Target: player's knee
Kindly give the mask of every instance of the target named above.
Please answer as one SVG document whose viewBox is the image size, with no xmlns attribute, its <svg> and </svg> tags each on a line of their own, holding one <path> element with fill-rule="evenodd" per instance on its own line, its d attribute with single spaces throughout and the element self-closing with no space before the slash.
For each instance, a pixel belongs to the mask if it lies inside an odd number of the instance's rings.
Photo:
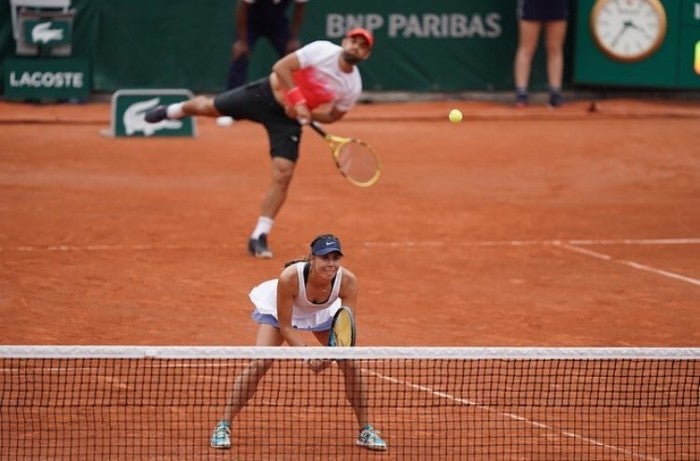
<svg viewBox="0 0 700 461">
<path fill-rule="evenodd" d="M 287 188 L 291 182 L 294 174 L 294 163 L 289 161 L 283 162 L 278 160 L 273 162 L 273 168 L 272 172 L 273 180 L 277 185 L 283 188 Z"/>
</svg>

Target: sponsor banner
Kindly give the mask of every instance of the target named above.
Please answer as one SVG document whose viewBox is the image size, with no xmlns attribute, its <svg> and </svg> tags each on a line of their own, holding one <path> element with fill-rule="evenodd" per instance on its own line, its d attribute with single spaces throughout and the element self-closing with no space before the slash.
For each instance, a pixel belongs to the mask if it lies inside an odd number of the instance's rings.
<svg viewBox="0 0 700 461">
<path fill-rule="evenodd" d="M 187 117 L 180 120 L 164 120 L 158 123 L 152 124 L 145 121 L 144 116 L 147 111 L 159 105 L 166 105 L 184 101 L 193 97 L 193 93 L 186 89 L 126 89 L 115 92 L 112 97 L 111 108 L 112 113 L 111 122 L 111 135 L 118 137 L 191 137 L 196 136 L 196 129 L 195 118 Z"/>
<path fill-rule="evenodd" d="M 513 89 L 513 60 L 517 46 L 516 0 L 354 0 L 350 1 L 312 1 L 313 7 L 308 8 L 299 38 L 305 43 L 321 39 L 339 43 L 346 31 L 355 26 L 363 26 L 373 31 L 376 41 L 371 58 L 359 65 L 365 91 L 413 91 L 438 92 Z M 224 90 L 232 43 L 237 35 L 231 20 L 236 4 L 230 0 L 186 1 L 158 0 L 138 1 L 97 0 L 74 0 L 70 3 L 81 13 L 75 25 L 74 53 L 81 53 L 89 47 L 94 71 L 94 91 L 114 91 L 123 88 L 171 88 L 189 88 L 198 93 L 217 93 Z M 259 40 L 252 55 L 248 76 L 250 80 L 269 74 L 272 65 L 278 57 L 267 40 Z M 547 88 L 545 55 L 541 49 L 536 55 L 531 78 L 533 90 Z M 158 18 L 158 30 L 177 30 L 177 34 L 168 35 L 167 40 L 154 38 L 154 18 Z M 573 55 L 568 48 L 565 57 L 568 61 Z M 182 27 L 182 18 L 187 18 L 188 27 Z M 567 62 L 565 73 L 571 69 Z M 109 28 L 102 23 L 108 20 Z"/>
<path fill-rule="evenodd" d="M 89 63 L 87 59 L 79 58 L 49 58 L 45 59 L 29 58 L 6 58 L 3 63 L 5 95 L 6 99 L 23 100 L 88 100 L 90 92 L 90 82 Z"/>
<path fill-rule="evenodd" d="M 23 24 L 24 40 L 28 45 L 51 46 L 66 45 L 71 43 L 72 39 L 71 30 L 72 32 L 72 20 L 56 18 L 52 19 L 38 18 L 24 18 Z"/>
<path fill-rule="evenodd" d="M 63 12 L 52 11 L 24 10 L 19 11 L 18 19 L 17 42 L 16 55 L 21 56 L 68 56 L 72 55 L 73 25 L 75 10 L 71 10 Z"/>
</svg>

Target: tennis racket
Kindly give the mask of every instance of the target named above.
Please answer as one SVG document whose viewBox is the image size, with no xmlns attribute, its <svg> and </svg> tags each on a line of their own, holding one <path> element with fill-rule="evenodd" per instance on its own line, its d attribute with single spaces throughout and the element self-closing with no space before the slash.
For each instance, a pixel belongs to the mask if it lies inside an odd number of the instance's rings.
<svg viewBox="0 0 700 461">
<path fill-rule="evenodd" d="M 354 346 L 356 338 L 356 328 L 353 314 L 349 307 L 343 306 L 335 313 L 332 321 L 328 345 L 334 347 L 339 347 Z"/>
<path fill-rule="evenodd" d="M 319 134 L 320 134 L 329 145 L 334 163 L 342 175 L 352 184 L 359 187 L 369 187 L 375 184 L 378 180 L 381 173 L 381 162 L 379 157 L 374 150 L 368 143 L 356 138 L 349 138 L 332 135 L 323 130 L 317 122 L 311 122 L 309 125 Z"/>
</svg>

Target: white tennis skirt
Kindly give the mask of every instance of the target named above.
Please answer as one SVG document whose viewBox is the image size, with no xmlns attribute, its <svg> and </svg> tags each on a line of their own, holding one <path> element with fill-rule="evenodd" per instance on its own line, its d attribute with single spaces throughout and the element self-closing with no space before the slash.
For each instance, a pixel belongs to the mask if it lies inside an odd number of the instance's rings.
<svg viewBox="0 0 700 461">
<path fill-rule="evenodd" d="M 278 279 L 273 279 L 264 282 L 253 288 L 249 294 L 249 297 L 254 306 L 254 309 L 251 316 L 256 323 L 263 323 L 279 328 L 277 313 L 277 289 Z M 324 331 L 330 329 L 333 316 L 342 305 L 339 297 L 326 308 L 316 309 L 305 309 L 300 307 L 295 304 L 293 307 L 292 326 L 300 330 L 317 331 Z"/>
</svg>

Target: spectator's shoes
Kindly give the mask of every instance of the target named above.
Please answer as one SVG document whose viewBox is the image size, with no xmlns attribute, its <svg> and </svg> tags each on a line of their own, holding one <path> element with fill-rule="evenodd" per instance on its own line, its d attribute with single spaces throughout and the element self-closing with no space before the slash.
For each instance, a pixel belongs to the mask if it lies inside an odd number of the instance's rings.
<svg viewBox="0 0 700 461">
<path fill-rule="evenodd" d="M 528 102 L 528 94 L 526 93 L 517 92 L 516 95 L 515 102 L 515 106 L 518 107 L 523 107 L 527 106 Z"/>
<path fill-rule="evenodd" d="M 367 448 L 371 450 L 383 451 L 387 449 L 387 445 L 385 441 L 381 438 L 379 432 L 370 425 L 366 425 L 361 431 L 356 442 L 357 445 Z"/>
<path fill-rule="evenodd" d="M 557 108 L 562 106 L 564 102 L 562 94 L 557 92 L 552 92 L 549 96 L 549 101 L 548 105 L 553 108 Z"/>
<path fill-rule="evenodd" d="M 214 431 L 210 440 L 211 447 L 219 449 L 227 449 L 231 447 L 230 427 L 228 422 L 221 420 L 218 424 Z"/>
<path fill-rule="evenodd" d="M 250 237 L 248 244 L 248 253 L 257 258 L 264 259 L 270 259 L 274 256 L 267 244 L 267 234 L 262 234 L 256 239 Z"/>
<path fill-rule="evenodd" d="M 161 105 L 147 111 L 144 116 L 145 121 L 149 123 L 157 123 L 164 120 L 168 118 L 167 113 L 167 106 Z"/>
</svg>

